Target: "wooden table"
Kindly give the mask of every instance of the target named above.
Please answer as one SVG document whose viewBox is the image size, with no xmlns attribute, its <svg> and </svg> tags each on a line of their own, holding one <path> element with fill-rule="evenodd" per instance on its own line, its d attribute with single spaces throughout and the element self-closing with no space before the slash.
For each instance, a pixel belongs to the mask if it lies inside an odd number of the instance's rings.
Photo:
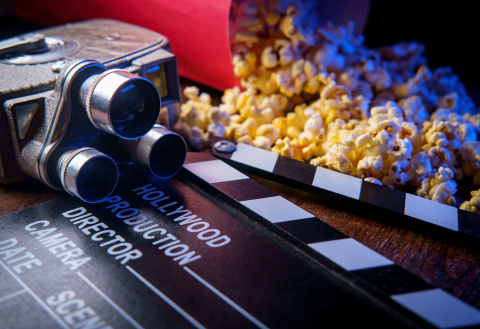
<svg viewBox="0 0 480 329">
<path fill-rule="evenodd" d="M 251 175 L 253 179 L 311 213 L 323 221 L 386 257 L 400 266 L 430 283 L 475 306 L 480 308 L 480 240 L 459 234 L 452 234 L 442 229 L 433 228 L 428 225 L 417 227 L 397 219 L 393 220 L 379 216 L 373 213 L 365 213 L 355 209 L 332 203 L 321 198 Z M 0 185 L 0 216 L 16 211 L 53 199 L 63 194 L 48 188 L 38 181 L 32 180 L 25 182 L 7 185 Z M 206 87 L 199 86 L 201 91 L 210 93 L 214 104 L 219 104 L 222 93 Z M 190 85 L 199 85 L 182 78 L 180 88 Z"/>
</svg>

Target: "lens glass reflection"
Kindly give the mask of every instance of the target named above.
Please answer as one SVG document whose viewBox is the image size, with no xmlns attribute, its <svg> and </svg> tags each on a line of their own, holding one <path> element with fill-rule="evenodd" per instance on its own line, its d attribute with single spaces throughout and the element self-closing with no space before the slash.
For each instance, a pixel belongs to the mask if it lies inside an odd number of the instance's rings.
<svg viewBox="0 0 480 329">
<path fill-rule="evenodd" d="M 112 126 L 117 133 L 123 137 L 128 138 L 137 138 L 143 136 L 154 124 L 157 118 L 154 115 L 158 106 L 157 102 L 153 93 L 155 90 L 145 82 L 140 80 L 133 80 L 122 85 L 117 91 L 113 97 L 110 108 L 110 118 Z"/>
<path fill-rule="evenodd" d="M 185 161 L 187 151 L 184 140 L 178 135 L 174 134 L 168 134 L 160 138 L 153 147 L 150 156 L 149 163 L 152 173 L 157 177 L 165 179 L 173 176 L 181 169 Z"/>
<path fill-rule="evenodd" d="M 118 172 L 115 163 L 110 159 L 106 157 L 97 157 L 90 160 L 83 165 L 80 170 L 77 177 L 77 192 L 82 199 L 88 202 L 98 202 L 108 197 L 115 187 L 118 179 Z"/>
</svg>

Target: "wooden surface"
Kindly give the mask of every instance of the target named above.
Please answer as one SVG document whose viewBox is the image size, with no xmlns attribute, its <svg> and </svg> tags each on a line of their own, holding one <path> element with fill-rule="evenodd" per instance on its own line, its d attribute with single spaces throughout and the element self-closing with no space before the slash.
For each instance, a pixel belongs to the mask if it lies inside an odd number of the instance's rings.
<svg viewBox="0 0 480 329">
<path fill-rule="evenodd" d="M 355 209 L 332 203 L 318 197 L 253 176 L 255 180 L 309 212 L 335 228 L 388 258 L 405 269 L 434 285 L 475 306 L 480 308 L 480 240 L 427 225 L 417 227 L 407 222 L 403 222 L 397 218 L 385 218 L 372 213 L 365 213 Z M 16 211 L 56 198 L 63 193 L 51 190 L 39 182 L 32 180 L 16 184 L 0 185 L 0 216 Z M 201 87 L 201 91 L 206 91 L 210 93 L 214 104 L 218 104 L 221 93 L 208 88 Z M 181 80 L 181 88 L 193 84 L 187 80 Z"/>
</svg>

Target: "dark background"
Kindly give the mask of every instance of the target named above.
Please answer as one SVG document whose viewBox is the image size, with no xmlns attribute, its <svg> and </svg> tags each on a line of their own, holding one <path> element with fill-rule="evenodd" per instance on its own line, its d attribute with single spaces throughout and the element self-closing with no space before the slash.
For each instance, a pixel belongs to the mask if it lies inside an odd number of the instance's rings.
<svg viewBox="0 0 480 329">
<path fill-rule="evenodd" d="M 474 1 L 451 1 L 447 2 L 437 1 L 406 0 L 398 1 L 373 0 L 371 4 L 370 15 L 365 31 L 366 44 L 371 47 L 393 44 L 400 41 L 416 41 L 423 42 L 426 46 L 425 54 L 428 59 L 430 68 L 445 66 L 451 66 L 456 74 L 460 76 L 477 105 L 480 105 L 480 54 L 479 50 L 480 34 L 480 13 L 476 6 Z"/>
<path fill-rule="evenodd" d="M 455 1 L 450 2 L 411 0 L 396 1 L 372 0 L 368 23 L 364 32 L 366 44 L 371 47 L 393 44 L 400 41 L 418 41 L 426 44 L 426 55 L 432 69 L 441 66 L 451 66 L 456 74 L 460 76 L 477 105 L 480 105 L 480 55 L 479 48 L 480 37 L 479 12 L 475 6 L 475 2 Z M 33 30 L 39 27 L 21 21 L 10 15 L 0 19 L 0 39 L 2 39 Z M 5 3 L 11 0 L 0 0 L 0 6 Z"/>
</svg>

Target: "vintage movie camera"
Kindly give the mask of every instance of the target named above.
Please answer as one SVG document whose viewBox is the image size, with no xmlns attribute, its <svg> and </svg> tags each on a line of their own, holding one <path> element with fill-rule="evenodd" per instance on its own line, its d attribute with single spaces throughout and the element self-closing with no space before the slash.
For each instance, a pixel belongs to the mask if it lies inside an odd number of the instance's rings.
<svg viewBox="0 0 480 329">
<path fill-rule="evenodd" d="M 98 202 L 107 198 L 114 189 L 118 179 L 117 162 L 133 162 L 142 169 L 160 178 L 169 178 L 181 169 L 186 157 L 186 145 L 182 138 L 166 128 L 177 119 L 180 97 L 176 58 L 170 51 L 170 44 L 166 37 L 140 27 L 112 20 L 91 20 L 47 29 L 0 42 L 0 102 L 3 106 L 0 116 L 0 183 L 8 183 L 34 177 L 53 189 L 62 189 L 87 202 Z"/>
</svg>

